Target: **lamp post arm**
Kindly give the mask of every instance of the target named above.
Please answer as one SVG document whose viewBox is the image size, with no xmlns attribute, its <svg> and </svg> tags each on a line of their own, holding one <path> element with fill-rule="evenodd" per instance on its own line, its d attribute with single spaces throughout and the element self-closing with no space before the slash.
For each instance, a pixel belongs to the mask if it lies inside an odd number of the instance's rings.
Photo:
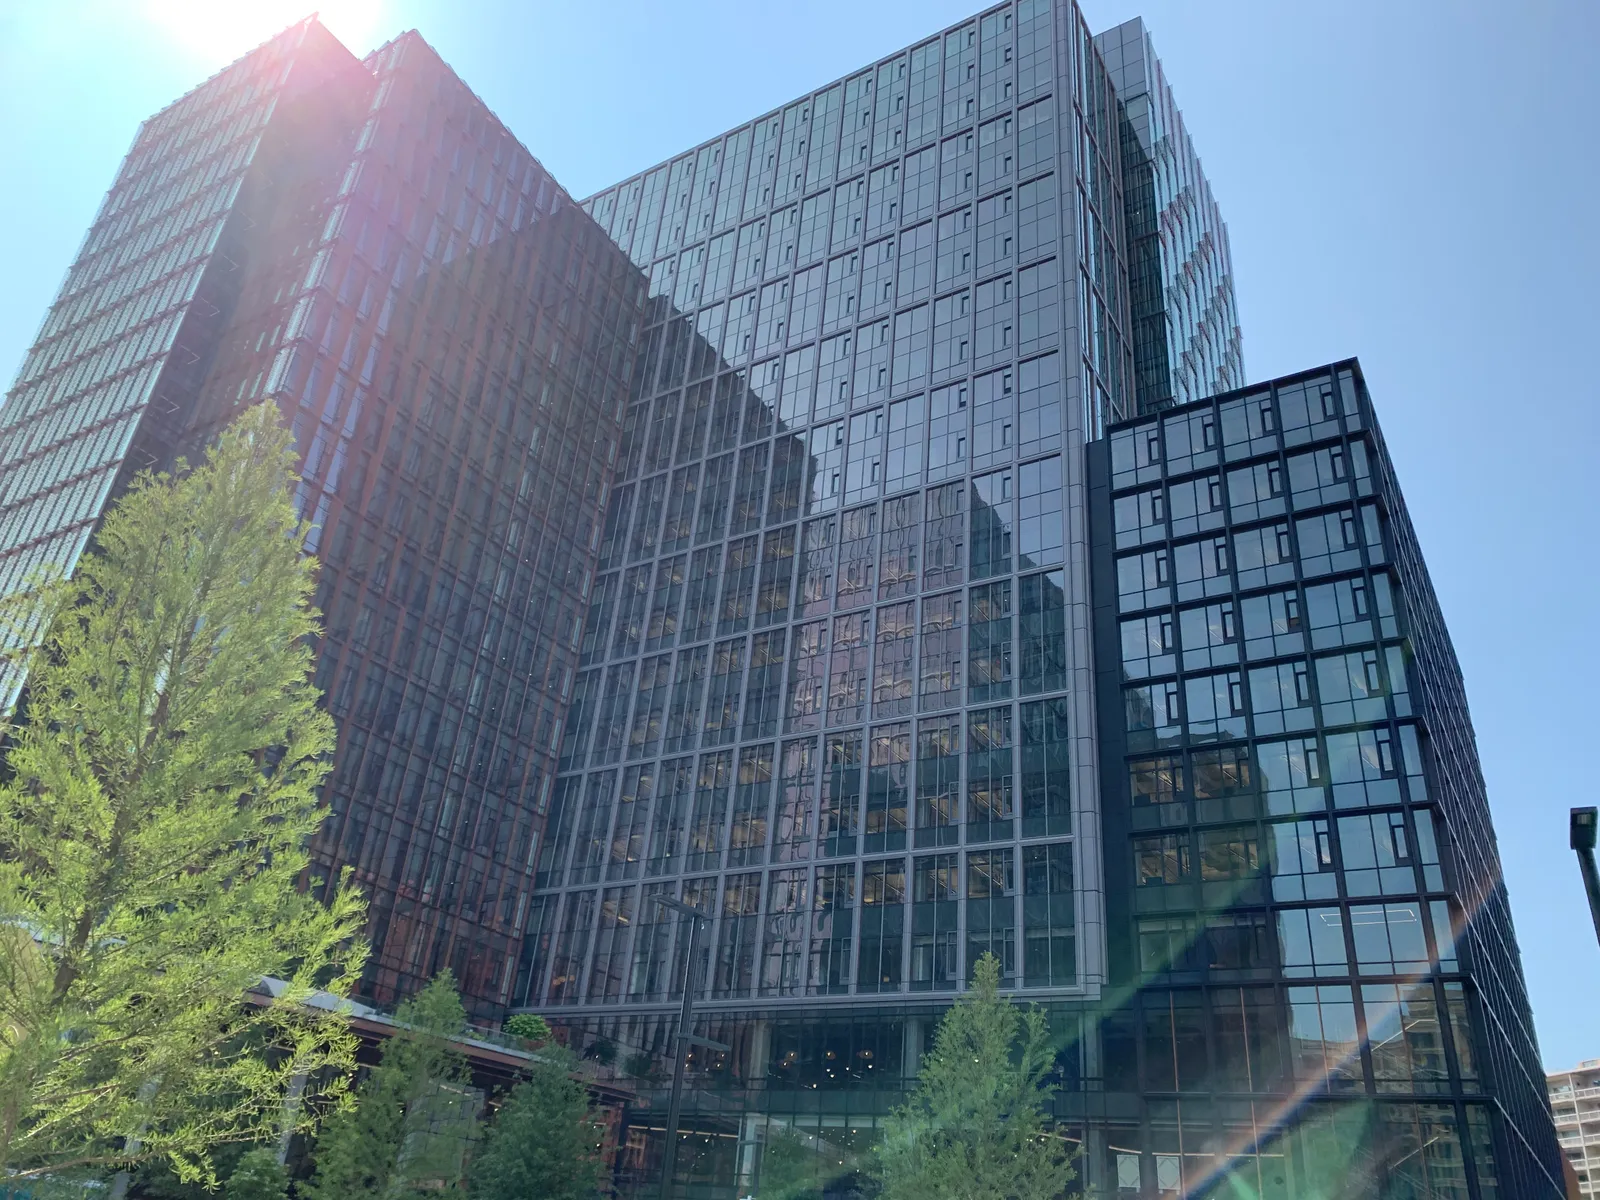
<svg viewBox="0 0 1600 1200">
<path fill-rule="evenodd" d="M 1589 849 L 1578 852 L 1580 867 L 1584 880 L 1590 910 L 1596 933 L 1597 941 L 1600 941 L 1600 868 L 1597 868 L 1595 849 Z"/>
<path fill-rule="evenodd" d="M 1570 845 L 1578 857 L 1597 940 L 1600 941 L 1600 871 L 1596 862 L 1596 844 L 1600 823 L 1600 811 L 1596 807 L 1572 808 L 1570 815 Z"/>
</svg>

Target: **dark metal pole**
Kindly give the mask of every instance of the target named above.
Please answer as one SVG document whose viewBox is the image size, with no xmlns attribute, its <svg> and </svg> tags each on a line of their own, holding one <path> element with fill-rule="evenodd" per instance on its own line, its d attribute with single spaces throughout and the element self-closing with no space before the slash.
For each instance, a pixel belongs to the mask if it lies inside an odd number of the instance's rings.
<svg viewBox="0 0 1600 1200">
<path fill-rule="evenodd" d="M 1595 807 L 1570 809 L 1570 846 L 1577 853 L 1597 938 L 1600 941 L 1600 871 L 1596 864 L 1597 824 L 1600 824 L 1600 810 Z"/>
<path fill-rule="evenodd" d="M 662 1200 L 669 1200 L 675 1170 L 686 1053 L 690 1043 L 694 992 L 695 952 L 701 914 L 688 906 L 662 898 L 662 904 L 687 913 L 689 925 L 683 995 L 678 1029 L 673 1039 L 674 1067 L 670 1101 L 665 1133 L 666 1137 L 659 1195 Z"/>
</svg>

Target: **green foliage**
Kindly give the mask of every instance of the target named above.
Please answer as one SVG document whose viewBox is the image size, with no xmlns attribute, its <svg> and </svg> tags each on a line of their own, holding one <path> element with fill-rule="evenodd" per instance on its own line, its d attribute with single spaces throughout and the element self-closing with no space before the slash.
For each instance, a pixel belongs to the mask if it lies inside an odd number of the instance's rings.
<svg viewBox="0 0 1600 1200">
<path fill-rule="evenodd" d="M 447 1040 L 462 1033 L 466 1018 L 450 972 L 445 971 L 396 1010 L 398 1031 L 383 1045 L 380 1062 L 355 1091 L 354 1105 L 328 1118 L 314 1150 L 315 1177 L 298 1191 L 312 1200 L 400 1200 L 455 1186 L 462 1177 L 467 1150 L 476 1132 L 476 1104 L 470 1090 L 466 1060 Z"/>
<path fill-rule="evenodd" d="M 801 1132 L 784 1126 L 769 1123 L 763 1141 L 757 1193 L 759 1200 L 820 1200 L 827 1185 L 851 1174 L 856 1168 L 855 1156 L 849 1150 L 827 1140 L 829 1129 L 820 1135 Z"/>
<path fill-rule="evenodd" d="M 552 1036 L 550 1027 L 544 1018 L 536 1014 L 520 1013 L 512 1016 L 506 1021 L 504 1028 L 506 1033 L 533 1043 L 542 1043 L 549 1042 Z"/>
<path fill-rule="evenodd" d="M 875 1172 L 882 1186 L 882 1200 L 1049 1200 L 1062 1194 L 1073 1177 L 1064 1143 L 1046 1125 L 1045 1104 L 1055 1088 L 1046 1079 L 1054 1061 L 1045 1015 L 1036 1007 L 1025 1012 L 998 994 L 999 963 L 987 953 L 976 965 L 972 990 L 943 1017 L 932 1050 L 921 1060 L 917 1091 L 890 1115 L 878 1153 Z"/>
<path fill-rule="evenodd" d="M 624 1074 L 633 1077 L 643 1079 L 650 1077 L 655 1069 L 655 1060 L 653 1055 L 645 1051 L 636 1051 L 625 1058 L 622 1070 Z"/>
<path fill-rule="evenodd" d="M 225 1200 L 284 1200 L 287 1195 L 288 1175 L 272 1149 L 258 1148 L 247 1152 L 229 1177 L 224 1190 Z"/>
<path fill-rule="evenodd" d="M 590 1118 L 587 1090 L 571 1077 L 571 1057 L 556 1050 L 543 1050 L 531 1069 L 531 1075 L 510 1092 L 473 1163 L 470 1189 L 473 1200 L 586 1200 L 597 1192 L 601 1166 L 597 1151 L 603 1130 Z"/>
<path fill-rule="evenodd" d="M 291 502 L 293 451 L 272 407 L 262 405 L 228 429 L 200 467 L 140 478 L 105 518 L 95 547 L 69 579 L 48 580 L 6 604 L 14 666 L 27 669 L 27 721 L 11 725 L 0 810 L 0 1162 L 21 1180 L 114 1172 L 165 1159 L 181 1179 L 216 1182 L 208 1156 L 218 1145 L 277 1138 L 292 1079 L 315 1080 L 289 1120 L 304 1127 L 343 1090 L 355 1043 L 339 1016 L 301 1003 L 316 987 L 344 995 L 362 966 L 362 901 L 342 884 L 321 903 L 295 885 L 308 863 L 306 845 L 323 818 L 316 801 L 335 739 L 310 678 L 313 571 Z M 243 1001 L 264 975 L 291 981 L 275 1000 Z"/>
<path fill-rule="evenodd" d="M 163 1159 L 145 1163 L 134 1173 L 129 1195 L 134 1200 L 216 1200 L 217 1190 L 207 1187 L 204 1180 L 181 1181 L 169 1162 Z M 250 1147 L 238 1143 L 221 1146 L 211 1153 L 210 1164 L 218 1179 L 227 1179 Z"/>
</svg>

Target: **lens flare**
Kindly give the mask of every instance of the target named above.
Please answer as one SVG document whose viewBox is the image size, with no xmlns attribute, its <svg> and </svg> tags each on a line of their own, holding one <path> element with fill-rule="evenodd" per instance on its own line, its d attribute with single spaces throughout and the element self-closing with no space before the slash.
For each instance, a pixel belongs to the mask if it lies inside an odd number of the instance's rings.
<svg viewBox="0 0 1600 1200">
<path fill-rule="evenodd" d="M 145 18 L 190 52 L 221 65 L 240 56 L 311 13 L 311 0 L 143 0 L 141 8 Z M 372 48 L 384 7 L 383 0 L 323 0 L 317 13 L 323 24 L 358 56 Z"/>
</svg>

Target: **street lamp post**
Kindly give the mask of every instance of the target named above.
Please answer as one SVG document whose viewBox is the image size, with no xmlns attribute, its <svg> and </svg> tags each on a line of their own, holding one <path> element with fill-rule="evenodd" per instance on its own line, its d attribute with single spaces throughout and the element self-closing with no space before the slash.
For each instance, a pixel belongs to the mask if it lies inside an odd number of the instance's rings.
<svg viewBox="0 0 1600 1200">
<path fill-rule="evenodd" d="M 688 917 L 689 928 L 683 987 L 683 995 L 677 1032 L 673 1039 L 674 1069 L 665 1134 L 666 1138 L 659 1195 L 662 1200 L 668 1200 L 675 1171 L 686 1054 L 689 1045 L 695 1044 L 727 1052 L 732 1048 L 724 1043 L 694 1036 L 692 1032 L 696 941 L 701 921 L 707 916 L 702 910 L 666 896 L 656 896 L 655 901 L 662 906 L 680 912 Z"/>
<path fill-rule="evenodd" d="M 1585 885 L 1589 905 L 1598 940 L 1600 940 L 1600 873 L 1596 864 L 1597 818 L 1600 814 L 1596 807 L 1574 808 L 1570 812 L 1570 846 L 1577 853 Z"/>
</svg>

